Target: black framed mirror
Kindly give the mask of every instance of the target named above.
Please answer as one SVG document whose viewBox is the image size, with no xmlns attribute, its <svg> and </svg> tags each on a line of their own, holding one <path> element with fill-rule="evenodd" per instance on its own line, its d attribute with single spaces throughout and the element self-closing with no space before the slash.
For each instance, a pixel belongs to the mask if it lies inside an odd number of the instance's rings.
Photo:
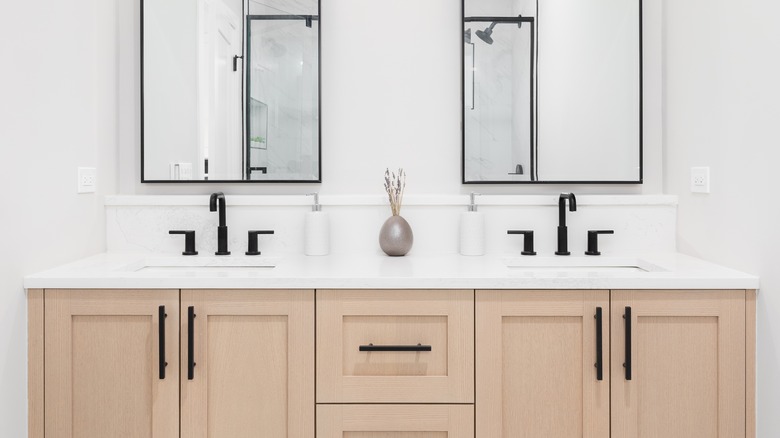
<svg viewBox="0 0 780 438">
<path fill-rule="evenodd" d="M 637 184 L 642 182 L 642 0 L 462 0 L 463 13 L 462 88 L 462 176 L 464 184 Z"/>
<path fill-rule="evenodd" d="M 148 183 L 264 183 L 321 183 L 320 6 L 318 0 L 141 0 L 142 105 L 141 180 Z"/>
</svg>

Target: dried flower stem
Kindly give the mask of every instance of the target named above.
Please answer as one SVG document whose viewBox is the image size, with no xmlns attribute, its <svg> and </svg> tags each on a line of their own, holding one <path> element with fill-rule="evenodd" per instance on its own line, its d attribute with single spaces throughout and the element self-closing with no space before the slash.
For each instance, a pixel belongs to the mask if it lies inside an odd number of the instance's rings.
<svg viewBox="0 0 780 438">
<path fill-rule="evenodd" d="M 390 172 L 388 167 L 385 173 L 385 179 L 384 186 L 387 193 L 391 208 L 392 214 L 396 216 L 400 215 L 401 208 L 403 200 L 403 196 L 406 184 L 406 175 L 403 169 L 399 168 L 397 176 L 395 172 Z"/>
</svg>

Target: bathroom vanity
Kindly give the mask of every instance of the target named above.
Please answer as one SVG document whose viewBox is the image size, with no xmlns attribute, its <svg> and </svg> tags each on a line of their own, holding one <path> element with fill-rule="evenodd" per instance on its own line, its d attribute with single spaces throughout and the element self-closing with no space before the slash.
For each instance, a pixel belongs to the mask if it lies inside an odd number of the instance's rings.
<svg viewBox="0 0 780 438">
<path fill-rule="evenodd" d="M 280 437 L 463 437 L 580 436 L 584 437 L 697 436 L 755 437 L 755 302 L 756 278 L 676 253 L 642 258 L 410 256 L 396 259 L 377 255 L 261 258 L 169 257 L 107 253 L 26 278 L 29 304 L 30 436 L 234 437 L 257 436 Z"/>
</svg>

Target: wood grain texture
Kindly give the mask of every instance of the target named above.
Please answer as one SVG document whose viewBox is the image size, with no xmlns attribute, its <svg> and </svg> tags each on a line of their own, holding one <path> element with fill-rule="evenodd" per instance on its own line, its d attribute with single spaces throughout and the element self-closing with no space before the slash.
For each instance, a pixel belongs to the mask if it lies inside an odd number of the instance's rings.
<svg viewBox="0 0 780 438">
<path fill-rule="evenodd" d="M 44 438 L 44 433 L 44 339 L 44 291 L 40 289 L 29 289 L 27 293 L 28 339 L 28 438 Z"/>
<path fill-rule="evenodd" d="M 314 436 L 314 290 L 183 290 L 181 302 L 182 321 L 181 332 L 181 419 L 182 437 L 194 438 L 249 437 L 309 438 Z M 195 371 L 193 380 L 187 379 L 187 310 L 190 305 L 195 308 Z"/>
<path fill-rule="evenodd" d="M 745 291 L 612 291 L 612 311 L 614 322 L 612 326 L 612 435 L 624 438 L 647 437 L 686 438 L 693 436 L 704 438 L 726 437 L 735 438 L 745 437 Z M 627 381 L 624 374 L 625 348 L 625 324 L 621 317 L 627 305 L 632 308 L 632 381 Z"/>
<path fill-rule="evenodd" d="M 474 322 L 473 290 L 317 290 L 317 398 L 319 403 L 472 403 L 474 399 Z M 396 353 L 378 352 L 358 352 L 359 346 L 367 343 L 396 345 L 417 344 L 431 345 L 433 351 Z"/>
<path fill-rule="evenodd" d="M 476 431 L 478 437 L 505 438 L 544 437 L 609 437 L 609 291 L 525 291 L 477 290 L 476 295 L 477 390 L 476 397 Z M 594 365 L 596 361 L 596 335 L 595 314 L 597 306 L 602 308 L 604 377 L 598 382 Z"/>
<path fill-rule="evenodd" d="M 747 290 L 745 310 L 746 314 L 745 321 L 746 326 L 745 331 L 745 357 L 746 385 L 745 389 L 746 399 L 746 438 L 756 438 L 756 344 L 757 328 L 756 322 L 757 302 L 757 295 L 756 290 Z"/>
<path fill-rule="evenodd" d="M 442 438 L 474 438 L 474 405 L 317 405 L 317 438 Z"/>
<path fill-rule="evenodd" d="M 45 290 L 45 381 L 45 436 L 61 438 L 80 437 L 173 438 L 179 436 L 179 404 L 177 354 L 178 350 L 178 290 Z M 169 363 L 164 380 L 159 379 L 158 310 L 159 305 L 166 305 L 166 358 Z"/>
</svg>

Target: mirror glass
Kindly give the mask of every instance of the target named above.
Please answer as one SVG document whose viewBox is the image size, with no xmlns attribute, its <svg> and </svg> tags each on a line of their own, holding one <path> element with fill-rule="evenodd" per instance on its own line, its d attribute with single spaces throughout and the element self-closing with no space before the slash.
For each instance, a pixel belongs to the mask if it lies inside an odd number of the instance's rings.
<svg viewBox="0 0 780 438">
<path fill-rule="evenodd" d="M 464 0 L 463 41 L 463 182 L 468 183 L 640 183 L 642 179 L 641 158 L 641 0 Z"/>
<path fill-rule="evenodd" d="M 265 0 L 261 2 L 238 0 L 156 0 L 142 2 L 142 75 L 143 79 L 142 130 L 142 182 L 320 182 L 319 4 L 317 0 Z"/>
</svg>

